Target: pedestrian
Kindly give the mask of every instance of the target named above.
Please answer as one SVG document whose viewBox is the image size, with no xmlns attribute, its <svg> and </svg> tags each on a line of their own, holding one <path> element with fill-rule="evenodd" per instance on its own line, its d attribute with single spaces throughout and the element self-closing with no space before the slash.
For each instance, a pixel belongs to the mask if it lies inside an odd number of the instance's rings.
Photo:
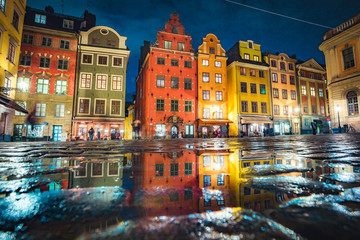
<svg viewBox="0 0 360 240">
<path fill-rule="evenodd" d="M 101 136 L 101 135 L 100 131 L 97 131 L 97 140 L 100 140 Z"/>
<path fill-rule="evenodd" d="M 219 128 L 217 135 L 218 138 L 221 138 L 221 132 Z"/>
<path fill-rule="evenodd" d="M 115 135 L 116 139 L 119 139 L 120 135 L 119 131 L 118 133 L 117 131 Z"/>
<path fill-rule="evenodd" d="M 313 135 L 316 135 L 317 126 L 315 122 L 311 122 L 312 132 L 313 130 Z"/>
<path fill-rule="evenodd" d="M 88 132 L 89 134 L 89 140 L 92 141 L 94 132 L 94 130 L 92 126 Z"/>
</svg>

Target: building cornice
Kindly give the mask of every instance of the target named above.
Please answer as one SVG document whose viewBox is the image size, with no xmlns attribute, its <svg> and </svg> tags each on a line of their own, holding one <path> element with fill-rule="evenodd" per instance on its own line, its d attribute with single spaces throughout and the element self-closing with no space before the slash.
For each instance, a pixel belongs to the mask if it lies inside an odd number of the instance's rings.
<svg viewBox="0 0 360 240">
<path fill-rule="evenodd" d="M 101 53 L 105 53 L 113 55 L 116 55 L 121 54 L 127 56 L 127 58 L 128 58 L 130 54 L 130 50 L 114 48 L 108 48 L 100 47 L 85 45 L 79 45 L 79 50 L 82 52 L 97 53 L 95 54 Z"/>
<path fill-rule="evenodd" d="M 323 41 L 319 47 L 319 50 L 324 52 L 333 47 L 340 44 L 345 43 L 355 38 L 360 36 L 360 23 L 358 23 L 358 24 L 334 36 L 327 40 Z"/>
<path fill-rule="evenodd" d="M 23 32 L 28 32 L 37 33 L 54 36 L 61 37 L 69 38 L 73 39 L 77 39 L 77 36 L 78 34 L 74 32 L 73 33 L 64 31 L 55 30 L 47 28 L 38 27 L 36 26 L 24 25 Z"/>
</svg>

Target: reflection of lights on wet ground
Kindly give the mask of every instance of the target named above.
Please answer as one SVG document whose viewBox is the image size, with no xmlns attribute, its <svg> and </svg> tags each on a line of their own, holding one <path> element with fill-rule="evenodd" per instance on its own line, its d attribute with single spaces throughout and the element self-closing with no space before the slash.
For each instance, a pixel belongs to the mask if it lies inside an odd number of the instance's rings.
<svg viewBox="0 0 360 240">
<path fill-rule="evenodd" d="M 38 200 L 38 196 L 33 194 L 23 194 L 21 195 L 10 195 L 7 200 L 8 205 L 7 203 L 6 209 L 3 210 L 10 220 L 11 219 L 16 220 L 16 219 L 23 218 L 27 218 L 33 216 L 37 214 L 40 208 Z"/>
</svg>

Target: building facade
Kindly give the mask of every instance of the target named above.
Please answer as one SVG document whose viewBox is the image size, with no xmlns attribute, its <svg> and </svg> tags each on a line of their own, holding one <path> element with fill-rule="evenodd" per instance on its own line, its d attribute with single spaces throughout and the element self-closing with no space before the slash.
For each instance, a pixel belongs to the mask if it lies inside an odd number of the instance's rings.
<svg viewBox="0 0 360 240">
<path fill-rule="evenodd" d="M 272 126 L 272 120 L 269 75 L 269 65 L 262 59 L 262 55 L 259 44 L 256 44 L 250 41 L 238 41 L 227 53 L 228 59 L 227 63 L 228 89 L 228 114 L 231 121 L 229 130 L 230 136 L 260 136 L 266 134 Z"/>
<path fill-rule="evenodd" d="M 360 13 L 357 16 L 343 23 L 337 27 L 329 31 L 324 35 L 323 42 L 319 47 L 320 50 L 324 52 L 327 69 L 327 86 L 329 94 L 329 105 L 332 128 L 338 128 L 339 125 L 345 125 L 351 126 L 358 131 L 360 130 L 359 100 L 360 90 L 360 21 Z"/>
<path fill-rule="evenodd" d="M 313 127 L 314 129 L 316 125 L 316 133 L 329 133 L 329 125 L 327 119 L 329 115 L 328 110 L 328 103 L 326 87 L 326 81 L 325 76 L 326 70 L 319 64 L 313 59 L 311 59 L 305 62 L 299 62 L 296 66 L 298 82 L 298 95 L 300 110 L 300 122 L 301 134 L 309 134 L 313 132 Z"/>
<path fill-rule="evenodd" d="M 197 63 L 192 46 L 192 40 L 190 35 L 186 33 L 177 13 L 172 13 L 170 18 L 165 25 L 165 29 L 158 31 L 155 43 L 150 45 L 147 41 L 141 49 L 141 54 L 139 64 L 139 71 L 136 81 L 136 92 L 135 119 L 137 136 L 143 138 L 174 138 L 183 137 L 190 138 L 196 136 L 195 130 L 197 115 L 197 107 L 196 103 L 197 91 Z"/>
<path fill-rule="evenodd" d="M 93 128 L 95 132 L 95 139 L 111 139 L 115 138 L 117 133 L 124 136 L 125 102 L 126 70 L 130 52 L 125 43 L 127 37 L 121 36 L 112 28 L 104 26 L 97 26 L 85 31 L 80 31 L 80 39 L 78 47 L 78 63 L 73 120 L 73 137 L 76 139 L 87 139 L 89 130 Z"/>
<path fill-rule="evenodd" d="M 272 95 L 272 106 L 274 125 L 274 135 L 296 134 L 300 134 L 299 121 L 299 110 L 297 98 L 296 73 L 295 68 L 296 59 L 290 58 L 286 53 L 281 53 L 279 54 L 267 54 L 268 60 L 267 62 L 270 66 L 270 72 Z"/>
<path fill-rule="evenodd" d="M 79 18 L 55 13 L 52 7 L 46 7 L 45 11 L 27 7 L 25 18 L 17 81 L 16 101 L 30 112 L 28 115 L 15 111 L 13 123 L 13 141 L 25 140 L 29 141 L 44 140 L 60 141 L 63 133 L 71 134 L 71 125 L 77 55 L 77 32 L 85 23 L 95 25 L 95 16 L 86 12 L 85 11 L 84 18 Z"/>
<path fill-rule="evenodd" d="M 11 135 L 13 115 L 15 111 L 13 106 L 7 103 L 12 103 L 15 96 L 15 92 L 16 82 L 19 60 L 20 49 L 26 3 L 26 0 L 4 0 L 0 2 L 0 141 L 11 141 Z M 27 113 L 24 110 L 22 114 Z"/>
<path fill-rule="evenodd" d="M 225 54 L 225 50 L 221 47 L 220 42 L 214 34 L 209 34 L 203 39 L 203 43 L 198 47 L 198 87 L 198 128 L 199 136 L 206 137 L 217 136 L 219 135 L 223 137 L 228 135 L 229 126 L 227 100 L 228 96 L 227 91 L 227 73 L 226 64 L 227 58 Z"/>
</svg>

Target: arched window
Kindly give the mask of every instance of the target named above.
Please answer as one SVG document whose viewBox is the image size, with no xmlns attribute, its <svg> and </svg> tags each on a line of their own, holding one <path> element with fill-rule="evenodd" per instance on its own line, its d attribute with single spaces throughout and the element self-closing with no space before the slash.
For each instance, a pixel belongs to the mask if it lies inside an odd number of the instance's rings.
<svg viewBox="0 0 360 240">
<path fill-rule="evenodd" d="M 348 111 L 349 115 L 355 115 L 359 114 L 358 101 L 357 93 L 355 91 L 351 91 L 347 94 L 346 98 L 347 96 L 348 107 Z"/>
</svg>

